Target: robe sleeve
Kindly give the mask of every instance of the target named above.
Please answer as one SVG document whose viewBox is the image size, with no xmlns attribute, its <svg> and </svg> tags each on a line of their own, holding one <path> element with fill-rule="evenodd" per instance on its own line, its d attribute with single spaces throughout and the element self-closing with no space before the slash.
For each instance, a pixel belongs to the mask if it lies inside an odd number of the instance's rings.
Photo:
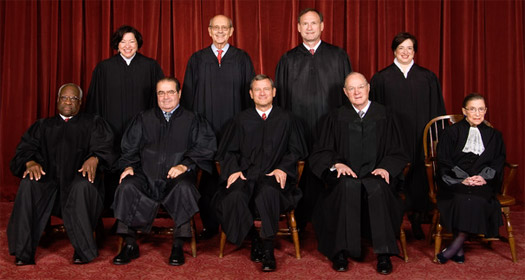
<svg viewBox="0 0 525 280">
<path fill-rule="evenodd" d="M 429 116 L 429 120 L 433 118 L 438 116 L 445 115 L 446 111 L 444 101 L 440 84 L 438 79 L 435 74 L 429 71 L 431 76 L 431 80 L 429 82 L 431 99 L 429 105 L 430 106 L 429 111 L 432 114 Z"/>
<path fill-rule="evenodd" d="M 216 160 L 219 161 L 221 168 L 221 178 L 226 181 L 230 175 L 236 172 L 241 171 L 246 171 L 239 164 L 241 156 L 240 145 L 240 131 L 237 118 L 235 118 L 227 127 L 223 136 L 220 143 L 216 157 Z"/>
<path fill-rule="evenodd" d="M 276 95 L 275 104 L 286 109 L 291 105 L 287 103 L 287 92 L 286 90 L 288 85 L 285 83 L 288 79 L 288 75 L 287 58 L 285 53 L 281 58 L 277 65 L 276 70 L 275 77 Z"/>
<path fill-rule="evenodd" d="M 343 163 L 347 164 L 344 159 L 344 157 L 336 152 L 336 129 L 335 124 L 336 114 L 335 110 L 322 121 L 320 136 L 316 144 L 314 144 L 313 150 L 308 160 L 311 170 L 318 178 L 323 179 L 324 174 L 330 167 L 336 163 Z"/>
<path fill-rule="evenodd" d="M 213 160 L 217 147 L 215 135 L 211 126 L 202 115 L 196 114 L 191 131 L 191 147 L 185 152 L 181 163 L 191 169 L 195 169 L 197 165 L 201 169 L 211 174 L 212 170 Z"/>
<path fill-rule="evenodd" d="M 396 126 L 396 122 L 392 116 L 387 114 L 387 124 L 382 136 L 384 141 L 386 142 L 385 149 L 387 150 L 383 151 L 384 156 L 379 163 L 376 168 L 380 168 L 384 169 L 388 171 L 391 178 L 397 177 L 401 172 L 409 161 L 408 157 L 404 151 L 402 147 L 401 140 L 401 136 L 399 130 Z"/>
<path fill-rule="evenodd" d="M 370 90 L 369 99 L 372 101 L 379 102 L 377 103 L 385 105 L 384 92 L 385 92 L 384 85 L 384 81 L 382 76 L 379 71 L 378 73 L 374 74 L 370 82 Z"/>
<path fill-rule="evenodd" d="M 138 114 L 132 121 L 124 133 L 122 137 L 121 144 L 121 150 L 122 150 L 120 159 L 118 160 L 117 167 L 121 171 L 128 167 L 131 167 L 135 170 L 141 166 L 141 162 L 140 151 L 141 141 L 143 133 L 143 123 L 142 114 Z"/>
<path fill-rule="evenodd" d="M 91 80 L 86 99 L 86 103 L 85 112 L 93 114 L 99 114 L 103 111 L 101 107 L 103 103 L 102 96 L 100 96 L 100 93 L 105 91 L 100 87 L 103 87 L 104 79 L 102 72 L 100 62 L 93 71 Z"/>
<path fill-rule="evenodd" d="M 110 169 L 113 165 L 116 159 L 116 155 L 114 151 L 113 146 L 114 136 L 112 131 L 107 122 L 102 119 L 101 117 L 95 116 L 93 122 L 94 120 L 94 128 L 91 133 L 90 142 L 90 151 L 89 155 L 86 159 L 93 155 L 99 158 L 99 166 L 102 166 L 107 169 Z"/>
<path fill-rule="evenodd" d="M 243 61 L 244 63 L 243 67 L 243 71 L 245 75 L 243 83 L 242 102 L 241 110 L 244 110 L 248 108 L 252 108 L 254 105 L 253 101 L 251 98 L 249 93 L 251 80 L 255 77 L 255 71 L 251 59 L 247 53 L 245 53 Z"/>
<path fill-rule="evenodd" d="M 295 179 L 297 175 L 297 161 L 301 160 L 306 158 L 308 154 L 308 150 L 306 141 L 304 137 L 304 133 L 301 125 L 297 119 L 292 116 L 291 124 L 290 131 L 291 129 L 290 136 L 288 142 L 288 149 L 286 153 L 282 158 L 275 168 L 280 169 L 287 173 L 288 176 Z"/>
<path fill-rule="evenodd" d="M 194 111 L 194 106 L 193 108 L 195 85 L 196 73 L 194 73 L 194 69 L 198 69 L 195 66 L 195 54 L 193 54 L 188 61 L 185 73 L 183 85 L 182 89 L 181 104 L 183 107 L 189 109 L 187 110 Z"/>
<path fill-rule="evenodd" d="M 20 142 L 17 147 L 14 158 L 10 161 L 10 169 L 14 175 L 21 178 L 23 176 L 23 172 L 27 169 L 25 164 L 29 161 L 32 160 L 42 165 L 44 169 L 46 168 L 43 156 L 41 153 L 41 145 L 42 127 L 44 122 L 44 118 L 34 123 L 22 137 Z"/>
<path fill-rule="evenodd" d="M 165 77 L 165 76 L 162 69 L 156 60 L 153 60 L 153 76 L 151 82 L 150 80 L 150 84 L 152 87 L 152 91 L 150 95 L 150 103 L 148 108 L 153 108 L 157 106 L 156 92 L 156 88 L 157 82 L 161 79 Z"/>
</svg>

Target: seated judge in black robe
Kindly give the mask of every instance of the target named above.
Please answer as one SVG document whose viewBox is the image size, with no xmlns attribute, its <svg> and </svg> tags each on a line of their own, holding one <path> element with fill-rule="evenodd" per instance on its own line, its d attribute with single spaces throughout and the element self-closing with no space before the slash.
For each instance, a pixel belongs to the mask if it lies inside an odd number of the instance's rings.
<svg viewBox="0 0 525 280">
<path fill-rule="evenodd" d="M 390 255 L 400 253 L 397 247 L 396 236 L 400 228 L 402 217 L 402 211 L 396 192 L 397 179 L 408 160 L 399 147 L 399 136 L 384 107 L 377 103 L 368 101 L 369 86 L 364 76 L 358 73 L 352 73 L 346 78 L 345 92 L 352 104 L 343 106 L 328 115 L 323 125 L 322 133 L 309 159 L 313 173 L 326 182 L 326 187 L 321 193 L 312 218 L 312 222 L 319 242 L 318 250 L 332 260 L 337 271 L 346 271 L 348 263 L 346 257 L 361 257 L 361 239 L 362 227 L 369 223 L 374 251 L 378 256 L 378 272 L 388 275 L 391 271 Z M 369 217 L 369 221 L 363 221 L 362 217 Z"/>
<path fill-rule="evenodd" d="M 322 13 L 312 8 L 307 8 L 300 12 L 297 25 L 298 30 L 301 35 L 303 42 L 283 55 L 276 68 L 275 80 L 277 91 L 276 104 L 298 116 L 304 127 L 305 135 L 310 152 L 314 142 L 318 137 L 318 124 L 321 118 L 329 112 L 348 102 L 342 90 L 345 77 L 352 71 L 351 65 L 346 51 L 321 40 L 321 36 L 324 26 Z M 304 170 L 300 185 L 304 195 L 296 211 L 298 226 L 303 229 L 311 218 L 312 211 L 318 196 L 320 181 L 311 172 L 307 162 Z"/>
<path fill-rule="evenodd" d="M 218 142 L 220 142 L 222 133 L 225 127 L 233 118 L 237 114 L 245 109 L 253 107 L 253 103 L 250 98 L 249 93 L 250 82 L 255 75 L 253 64 L 248 54 L 244 51 L 229 44 L 228 40 L 235 30 L 230 19 L 223 15 L 216 15 L 210 21 L 208 31 L 213 43 L 209 46 L 194 53 L 190 58 L 187 64 L 182 92 L 181 105 L 189 110 L 193 110 L 203 115 L 210 123 L 215 133 Z M 205 239 L 214 235 L 218 230 L 218 223 L 210 205 L 211 200 L 217 189 L 219 176 L 214 167 L 211 177 L 205 174 L 201 178 L 199 190 L 202 196 L 199 202 L 200 214 L 204 229 L 200 237 Z"/>
<path fill-rule="evenodd" d="M 218 217 L 229 241 L 239 246 L 252 230 L 252 261 L 263 261 L 263 271 L 270 271 L 275 269 L 275 260 L 273 252 L 273 240 L 278 230 L 279 214 L 294 208 L 301 195 L 300 190 L 295 187 L 297 175 L 297 161 L 307 156 L 306 142 L 303 137 L 300 125 L 291 113 L 271 104 L 276 91 L 272 81 L 267 75 L 257 75 L 253 80 L 250 94 L 255 103 L 255 108 L 248 109 L 237 115 L 227 130 L 220 144 L 217 158 L 220 162 L 222 179 L 226 181 L 214 198 Z M 261 218 L 261 229 L 259 235 L 253 229 L 253 223 L 256 216 Z"/>
<path fill-rule="evenodd" d="M 143 44 L 142 34 L 133 27 L 124 25 L 117 29 L 111 38 L 111 47 L 119 52 L 115 55 L 100 62 L 93 71 L 86 102 L 86 112 L 96 114 L 104 118 L 110 125 L 115 135 L 114 144 L 116 152 L 120 154 L 120 144 L 122 135 L 132 118 L 140 112 L 155 106 L 155 87 L 158 80 L 164 76 L 162 69 L 155 60 L 147 57 L 138 52 Z M 104 177 L 107 195 L 105 204 L 108 209 L 113 199 L 114 191 L 118 183 L 119 174 L 116 172 L 106 173 Z"/>
<path fill-rule="evenodd" d="M 440 83 L 435 74 L 429 70 L 414 63 L 414 56 L 418 49 L 417 39 L 411 34 L 403 32 L 394 37 L 391 48 L 395 57 L 394 62 L 389 66 L 375 74 L 371 80 L 370 100 L 375 101 L 385 106 L 392 111 L 402 139 L 402 143 L 411 163 L 410 171 L 407 175 L 404 186 L 407 199 L 407 207 L 412 213 L 409 217 L 411 222 L 414 236 L 419 240 L 425 237 L 420 225 L 430 208 L 430 202 L 428 196 L 428 183 L 424 164 L 423 141 L 423 134 L 426 124 L 435 117 L 446 114 Z"/>
<path fill-rule="evenodd" d="M 483 121 L 487 109 L 483 96 L 476 94 L 469 94 L 464 100 L 462 109 L 465 119 L 447 128 L 441 136 L 437 147 L 438 179 L 439 190 L 437 199 L 441 222 L 446 229 L 454 233 L 455 239 L 442 253 L 438 254 L 438 262 L 443 263 L 450 259 L 457 262 L 465 262 L 463 243 L 468 234 L 483 234 L 487 237 L 494 237 L 499 235 L 499 228 L 502 224 L 501 207 L 496 196 L 500 191 L 505 160 L 505 146 L 500 132 L 486 125 Z"/>
<path fill-rule="evenodd" d="M 7 229 L 9 252 L 16 257 L 15 263 L 19 265 L 34 264 L 35 252 L 41 236 L 51 214 L 61 217 L 74 250 L 73 262 L 77 264 L 89 262 L 99 255 L 93 234 L 103 207 L 104 192 L 102 183 L 98 174 L 101 169 L 111 166 L 116 158 L 113 148 L 113 134 L 108 124 L 100 117 L 85 113 L 79 113 L 82 97 L 82 90 L 76 84 L 65 84 L 59 89 L 57 99 L 57 109 L 59 114 L 53 117 L 39 120 L 31 126 L 21 139 L 10 165 L 13 174 L 22 178 Z"/>
<path fill-rule="evenodd" d="M 180 94 L 179 81 L 174 78 L 162 78 L 157 85 L 158 107 L 142 112 L 136 116 L 124 134 L 122 141 L 122 154 L 117 165 L 123 170 L 112 207 L 117 221 L 117 233 L 124 237 L 122 252 L 113 259 L 114 264 L 124 264 L 139 256 L 139 252 L 136 237 L 136 231 L 149 232 L 160 204 L 161 204 L 173 219 L 175 224 L 173 248 L 169 263 L 173 265 L 182 265 L 184 261 L 182 249 L 184 238 L 191 237 L 190 220 L 199 210 L 197 204 L 199 194 L 195 186 L 198 167 L 209 173 L 216 148 L 216 141 L 212 129 L 205 119 L 179 106 Z"/>
</svg>

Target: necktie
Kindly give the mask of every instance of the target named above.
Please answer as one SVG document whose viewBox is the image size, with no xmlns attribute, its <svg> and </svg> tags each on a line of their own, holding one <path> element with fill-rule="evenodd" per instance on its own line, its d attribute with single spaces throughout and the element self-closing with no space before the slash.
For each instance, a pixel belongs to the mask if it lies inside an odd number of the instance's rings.
<svg viewBox="0 0 525 280">
<path fill-rule="evenodd" d="M 265 120 L 266 120 L 267 117 L 265 113 L 262 114 L 262 119 Z"/>
<path fill-rule="evenodd" d="M 359 110 L 358 114 L 361 119 L 364 117 L 365 113 L 366 112 L 360 111 Z"/>
<path fill-rule="evenodd" d="M 170 112 L 168 113 L 164 112 L 164 114 L 166 121 L 170 122 L 168 121 L 170 120 L 172 113 Z"/>
<path fill-rule="evenodd" d="M 223 50 L 218 50 L 218 56 L 217 57 L 219 65 L 221 65 L 221 61 L 222 55 Z"/>
<path fill-rule="evenodd" d="M 64 121 L 67 122 L 71 119 L 68 117 L 69 118 L 65 118 Z"/>
<path fill-rule="evenodd" d="M 309 50 L 312 55 L 314 55 L 315 51 L 314 49 L 311 49 Z"/>
</svg>

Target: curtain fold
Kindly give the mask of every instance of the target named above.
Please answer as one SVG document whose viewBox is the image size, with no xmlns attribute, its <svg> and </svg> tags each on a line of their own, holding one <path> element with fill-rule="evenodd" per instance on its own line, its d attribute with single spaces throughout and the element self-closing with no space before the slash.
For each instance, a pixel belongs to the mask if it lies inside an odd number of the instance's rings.
<svg viewBox="0 0 525 280">
<path fill-rule="evenodd" d="M 143 0 L 109 1 L 0 1 L 0 200 L 13 200 L 19 181 L 9 172 L 9 162 L 22 135 L 35 120 L 55 114 L 56 93 L 59 86 L 67 82 L 77 83 L 87 92 L 93 70 L 97 63 L 115 54 L 110 45 L 110 37 L 114 30 L 124 24 L 132 25 L 142 33 L 144 42 L 140 52 L 157 60 L 167 75 L 173 75 L 183 81 L 186 64 L 192 53 L 211 44 L 207 28 L 211 17 L 222 13 L 232 18 L 235 29 L 230 43 L 248 52 L 258 73 L 264 73 L 273 77 L 277 63 L 284 53 L 301 42 L 297 29 L 297 14 L 305 7 L 314 7 L 325 15 L 322 39 L 345 49 L 349 55 L 354 70 L 361 72 L 369 79 L 376 72 L 392 63 L 391 39 L 400 31 L 409 31 L 418 37 L 419 49 L 415 59 L 417 63 L 435 72 L 441 81 L 448 113 L 459 113 L 463 97 L 470 92 L 478 92 L 486 96 L 489 109 L 487 119 L 503 133 L 509 161 L 518 163 L 525 169 L 525 115 L 522 110 L 525 106 L 525 28 L 525 5 L 521 0 L 450 1 L 379 0 L 375 1 L 349 0 L 253 0 L 147 1 Z M 517 184 L 512 191 L 521 203 L 525 201 L 525 172 L 519 170 Z"/>
</svg>

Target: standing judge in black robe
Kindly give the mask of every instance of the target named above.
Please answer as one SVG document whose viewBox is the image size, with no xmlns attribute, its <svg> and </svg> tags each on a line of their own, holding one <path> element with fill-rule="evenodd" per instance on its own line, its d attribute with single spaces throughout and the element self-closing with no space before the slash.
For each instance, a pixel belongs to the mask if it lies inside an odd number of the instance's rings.
<svg viewBox="0 0 525 280">
<path fill-rule="evenodd" d="M 101 168 L 111 166 L 116 158 L 112 148 L 113 135 L 108 124 L 100 117 L 85 113 L 79 113 L 82 97 L 82 90 L 76 84 L 65 84 L 59 89 L 57 99 L 57 109 L 59 114 L 53 117 L 39 120 L 31 126 L 21 139 L 10 165 L 13 174 L 22 178 L 7 229 L 9 253 L 16 256 L 15 265 L 34 264 L 35 253 L 38 243 L 51 214 L 61 217 L 70 240 L 74 248 L 73 263 L 77 264 L 89 262 L 99 255 L 93 234 L 103 207 L 103 185 L 98 174 Z"/>
<path fill-rule="evenodd" d="M 111 36 L 111 47 L 119 53 L 99 63 L 93 71 L 86 102 L 86 112 L 97 114 L 105 119 L 110 125 L 115 135 L 115 150 L 120 153 L 120 143 L 122 134 L 133 117 L 140 112 L 155 106 L 155 87 L 158 80 L 164 76 L 162 69 L 156 61 L 137 52 L 143 44 L 142 36 L 139 31 L 130 26 L 122 26 Z M 106 206 L 111 205 L 115 188 L 118 183 L 119 173 L 105 173 L 105 180 L 107 191 L 107 197 Z"/>
<path fill-rule="evenodd" d="M 314 9 L 309 8 L 304 10 L 299 14 L 297 27 L 303 39 L 303 43 L 285 53 L 281 58 L 277 66 L 275 75 L 277 91 L 277 105 L 292 112 L 299 117 L 304 127 L 306 140 L 310 151 L 313 144 L 318 137 L 317 128 L 318 123 L 323 115 L 347 102 L 342 90 L 344 79 L 352 70 L 346 51 L 321 40 L 321 33 L 324 27 L 323 16 L 320 12 Z M 322 183 L 311 173 L 308 163 L 304 170 L 301 182 L 301 187 L 305 195 L 297 208 L 296 215 L 299 227 L 303 229 L 311 215 L 319 191 L 318 186 Z"/>
<path fill-rule="evenodd" d="M 439 81 L 434 73 L 414 63 L 414 56 L 417 51 L 417 39 L 409 33 L 399 33 L 393 40 L 391 47 L 395 57 L 394 61 L 391 65 L 375 74 L 371 80 L 371 88 L 370 99 L 384 105 L 392 111 L 402 138 L 403 147 L 410 158 L 411 166 L 405 182 L 405 191 L 407 195 L 408 208 L 413 211 L 409 217 L 411 221 L 414 236 L 419 240 L 425 237 L 420 225 L 426 213 L 430 208 L 430 202 L 428 196 L 428 182 L 426 176 L 422 143 L 424 129 L 428 121 L 437 116 L 446 114 L 443 98 Z"/>
<path fill-rule="evenodd" d="M 333 261 L 333 266 L 336 271 L 346 271 L 348 266 L 347 256 L 361 257 L 361 227 L 369 223 L 374 251 L 378 256 L 377 272 L 388 275 L 392 269 L 390 255 L 399 253 L 396 240 L 396 234 L 399 230 L 402 219 L 402 210 L 396 195 L 396 179 L 408 161 L 400 148 L 399 136 L 384 106 L 368 100 L 369 85 L 363 75 L 353 72 L 346 78 L 344 90 L 352 105 L 344 105 L 327 116 L 320 138 L 314 148 L 309 160 L 313 173 L 326 182 L 326 188 L 322 191 L 314 212 L 312 220 L 319 244 L 317 249 Z"/>
<path fill-rule="evenodd" d="M 253 106 L 249 93 L 250 80 L 255 76 L 253 64 L 248 54 L 244 51 L 229 44 L 228 40 L 234 30 L 231 19 L 223 15 L 216 15 L 210 21 L 208 32 L 213 41 L 210 46 L 196 52 L 189 59 L 185 74 L 181 100 L 181 104 L 186 108 L 200 113 L 210 122 L 216 135 L 218 141 L 220 141 L 224 126 L 237 114 L 243 110 Z M 211 209 L 210 201 L 216 191 L 219 176 L 214 168 L 212 176 L 203 175 L 199 190 L 202 196 L 199 205 L 201 210 L 200 214 L 202 219 L 204 229 L 199 237 L 205 239 L 214 235 L 218 230 L 218 224 Z"/>
<path fill-rule="evenodd" d="M 252 228 L 252 238 L 251 259 L 256 262 L 262 261 L 262 271 L 271 271 L 275 269 L 275 260 L 273 250 L 274 238 L 278 230 L 279 215 L 285 211 L 293 209 L 301 195 L 300 190 L 295 187 L 297 175 L 297 161 L 307 156 L 307 150 L 300 125 L 290 112 L 284 110 L 272 104 L 276 91 L 272 81 L 267 75 L 257 75 L 252 82 L 250 94 L 255 104 L 255 108 L 248 109 L 237 115 L 227 130 L 221 142 L 217 157 L 221 166 L 221 176 L 225 181 L 225 187 L 218 192 L 214 200 L 217 207 L 217 213 L 223 229 L 230 241 L 239 247 Z M 260 239 L 253 227 L 254 219 L 257 214 L 261 219 Z"/>
<path fill-rule="evenodd" d="M 184 264 L 183 245 L 184 239 L 191 236 L 190 220 L 199 210 L 197 203 L 199 195 L 195 186 L 197 167 L 210 173 L 213 157 L 217 147 L 213 131 L 205 119 L 179 106 L 181 92 L 179 82 L 174 78 L 162 78 L 157 85 L 157 93 L 158 107 L 142 112 L 135 117 L 122 138 L 122 154 L 118 164 L 122 172 L 112 208 L 117 220 L 117 233 L 123 237 L 124 241 L 121 252 L 113 259 L 113 264 L 125 264 L 139 256 L 139 249 L 136 240 L 136 231 L 149 232 L 160 204 L 162 205 L 173 219 L 175 224 L 172 252 L 168 263 L 172 265 L 180 265 Z"/>
<path fill-rule="evenodd" d="M 499 228 L 502 224 L 501 207 L 496 196 L 500 191 L 505 160 L 505 146 L 500 132 L 488 126 L 483 122 L 487 108 L 483 96 L 476 94 L 469 94 L 464 100 L 462 109 L 465 119 L 447 128 L 439 140 L 437 148 L 438 184 L 439 188 L 437 202 L 440 213 L 441 222 L 446 229 L 454 233 L 455 238 L 453 242 L 437 256 L 439 262 L 444 263 L 450 259 L 456 262 L 463 263 L 465 259 L 463 247 L 463 243 L 469 234 L 483 234 L 487 237 L 494 237 L 499 235 Z"/>
</svg>

